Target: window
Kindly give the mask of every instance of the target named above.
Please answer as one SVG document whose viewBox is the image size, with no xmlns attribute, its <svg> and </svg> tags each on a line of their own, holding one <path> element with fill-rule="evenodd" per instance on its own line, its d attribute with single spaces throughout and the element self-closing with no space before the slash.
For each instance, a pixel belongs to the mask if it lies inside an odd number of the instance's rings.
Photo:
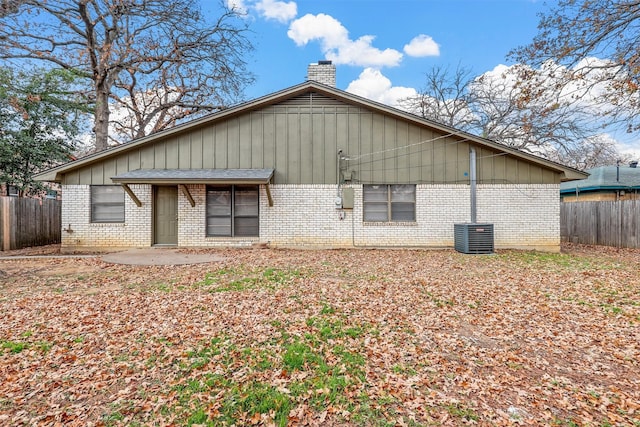
<svg viewBox="0 0 640 427">
<path fill-rule="evenodd" d="M 206 198 L 206 236 L 258 236 L 259 230 L 259 195 L 258 186 L 208 186 Z"/>
<path fill-rule="evenodd" d="M 17 186 L 10 185 L 8 186 L 7 187 L 7 195 L 13 197 L 18 197 L 19 195 L 19 191 L 17 187 Z"/>
<path fill-rule="evenodd" d="M 363 185 L 364 222 L 411 222 L 415 221 L 415 202 L 416 186 L 412 184 L 392 185 Z"/>
<path fill-rule="evenodd" d="M 98 223 L 124 222 L 125 216 L 125 210 L 124 191 L 121 186 L 91 186 L 91 222 Z"/>
</svg>

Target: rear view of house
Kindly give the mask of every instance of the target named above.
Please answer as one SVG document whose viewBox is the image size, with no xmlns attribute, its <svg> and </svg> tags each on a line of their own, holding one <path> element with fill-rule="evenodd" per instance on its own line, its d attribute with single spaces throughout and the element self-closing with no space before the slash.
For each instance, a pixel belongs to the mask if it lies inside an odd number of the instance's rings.
<svg viewBox="0 0 640 427">
<path fill-rule="evenodd" d="M 38 179 L 62 183 L 63 200 L 62 221 L 64 230 L 61 244 L 65 250 L 112 250 L 117 248 L 165 245 L 184 247 L 245 246 L 256 244 L 296 247 L 453 247 L 454 224 L 470 221 L 470 150 L 475 150 L 477 161 L 477 220 L 494 224 L 496 248 L 532 248 L 555 251 L 559 249 L 559 186 L 562 181 L 587 177 L 581 172 L 335 89 L 335 68 L 327 60 L 311 66 L 307 82 L 61 166 L 41 174 Z M 328 85 L 314 80 L 328 76 Z"/>
</svg>

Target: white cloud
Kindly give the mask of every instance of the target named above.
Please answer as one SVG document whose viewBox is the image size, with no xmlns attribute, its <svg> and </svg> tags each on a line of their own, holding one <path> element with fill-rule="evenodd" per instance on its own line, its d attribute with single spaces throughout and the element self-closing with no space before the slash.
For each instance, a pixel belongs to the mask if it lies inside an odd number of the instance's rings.
<svg viewBox="0 0 640 427">
<path fill-rule="evenodd" d="M 245 3 L 244 0 L 226 0 L 226 6 L 240 14 L 247 14 L 248 8 Z"/>
<path fill-rule="evenodd" d="M 433 37 L 422 34 L 413 38 L 409 43 L 404 46 L 404 52 L 408 55 L 413 57 L 440 56 L 439 45 L 431 38 Z"/>
<path fill-rule="evenodd" d="M 623 143 L 619 141 L 616 141 L 616 147 L 621 154 L 631 156 L 633 160 L 640 160 L 640 141 L 635 141 L 631 143 Z"/>
<path fill-rule="evenodd" d="M 627 134 L 624 128 L 619 128 L 615 125 L 611 126 L 606 126 L 607 113 L 616 107 L 608 102 L 606 95 L 610 92 L 609 83 L 619 70 L 617 66 L 610 61 L 596 58 L 585 58 L 570 69 L 551 61 L 546 62 L 539 68 L 525 68 L 538 88 L 550 88 L 550 92 L 543 92 L 533 101 L 544 107 L 556 103 L 561 106 L 566 105 L 575 110 L 574 114 L 583 116 L 586 124 L 592 126 L 602 126 L 603 131 L 609 132 L 596 135 L 602 142 L 614 146 L 622 154 L 632 156 L 640 160 L 640 140 Z M 500 64 L 477 79 L 475 84 L 488 85 L 495 89 L 500 88 L 504 91 L 505 99 L 509 98 L 510 93 L 517 94 L 521 89 L 518 83 L 519 64 L 508 66 Z M 567 74 L 582 72 L 582 78 L 566 83 Z"/>
<path fill-rule="evenodd" d="M 348 32 L 342 24 L 334 18 L 328 15 L 322 14 L 315 15 L 307 14 L 306 15 L 292 22 L 289 28 L 287 35 L 299 46 L 303 46 L 312 41 L 318 39 L 322 41 L 323 45 L 334 46 L 344 43 L 348 41 Z"/>
<path fill-rule="evenodd" d="M 519 71 L 524 67 L 538 88 L 547 88 L 551 89 L 547 93 L 547 98 L 537 100 L 541 103 L 548 103 L 553 101 L 548 96 L 555 96 L 558 102 L 570 102 L 575 106 L 591 112 L 594 116 L 600 116 L 613 106 L 602 101 L 602 97 L 608 92 L 608 82 L 602 80 L 602 75 L 610 77 L 614 75 L 615 70 L 607 69 L 611 62 L 594 58 L 587 58 L 571 69 L 567 68 L 552 61 L 545 62 L 540 68 L 534 69 L 519 64 L 508 66 L 501 64 L 482 75 L 486 83 L 495 83 L 499 82 L 505 91 L 512 91 L 518 87 Z M 585 72 L 584 77 L 567 83 L 570 73 L 580 72 L 588 66 L 595 67 L 595 71 Z M 560 92 L 557 91 L 556 87 L 560 87 Z"/>
<path fill-rule="evenodd" d="M 286 2 L 274 0 L 261 0 L 256 3 L 255 7 L 261 15 L 268 19 L 272 19 L 282 23 L 287 23 L 296 17 L 297 13 L 297 4 L 294 2 Z"/>
<path fill-rule="evenodd" d="M 351 82 L 345 91 L 388 105 L 398 107 L 401 100 L 411 97 L 415 97 L 417 94 L 416 90 L 412 88 L 397 86 L 393 87 L 391 81 L 378 70 L 371 68 L 366 68 L 359 76 L 357 80 Z"/>
<path fill-rule="evenodd" d="M 632 160 L 640 160 L 640 139 L 632 136 L 626 133 L 617 132 L 613 134 L 609 133 L 601 135 L 600 137 L 607 140 L 609 142 L 614 144 L 619 153 L 623 155 L 630 156 Z"/>
<path fill-rule="evenodd" d="M 307 14 L 291 23 L 287 35 L 299 46 L 303 46 L 312 41 L 319 41 L 322 50 L 326 58 L 338 65 L 342 64 L 369 67 L 398 66 L 403 56 L 401 52 L 390 48 L 381 50 L 372 46 L 375 36 L 365 35 L 354 41 L 349 38 L 348 30 L 336 19 L 326 14 L 311 15 Z"/>
</svg>

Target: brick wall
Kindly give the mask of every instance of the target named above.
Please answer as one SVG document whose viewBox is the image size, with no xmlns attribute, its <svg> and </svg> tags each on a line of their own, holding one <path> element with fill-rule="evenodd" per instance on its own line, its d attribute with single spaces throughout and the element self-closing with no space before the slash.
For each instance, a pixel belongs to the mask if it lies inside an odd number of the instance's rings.
<svg viewBox="0 0 640 427">
<path fill-rule="evenodd" d="M 90 185 L 64 185 L 62 191 L 62 246 L 65 251 L 82 250 L 95 250 L 131 247 L 147 247 L 151 245 L 151 239 L 152 189 L 151 185 L 129 185 L 142 203 L 140 208 L 125 193 L 125 223 L 90 223 Z"/>
<path fill-rule="evenodd" d="M 331 61 L 320 61 L 317 63 L 308 64 L 307 77 L 308 80 L 315 81 L 332 87 L 336 87 L 336 66 L 331 63 Z"/>
<path fill-rule="evenodd" d="M 195 202 L 194 208 L 180 190 L 178 194 L 178 245 L 183 247 L 210 246 L 247 246 L 259 242 L 276 247 L 331 247 L 380 246 L 453 247 L 453 224 L 470 220 L 470 198 L 468 185 L 418 185 L 416 189 L 416 223 L 362 223 L 362 186 L 354 185 L 354 210 L 336 209 L 335 200 L 337 194 L 336 185 L 270 185 L 274 206 L 269 206 L 264 185 L 260 189 L 260 238 L 230 238 L 206 237 L 206 220 L 205 185 L 189 185 L 188 188 Z M 494 223 L 495 248 L 523 248 L 558 251 L 560 242 L 559 218 L 560 212 L 559 185 L 478 185 L 477 204 L 477 222 Z M 90 186 L 64 186 L 63 193 L 63 229 L 71 225 L 73 233 L 63 232 L 62 245 L 68 249 L 78 248 L 143 247 L 152 245 L 152 187 L 148 185 L 131 185 L 132 189 L 142 202 L 142 207 L 138 207 L 125 195 L 125 224 L 90 224 Z"/>
<path fill-rule="evenodd" d="M 269 209 L 265 199 L 261 199 L 261 241 L 267 241 L 273 246 L 323 246 L 340 247 L 361 246 L 406 246 L 453 247 L 453 229 L 455 223 L 470 222 L 470 194 L 468 185 L 418 185 L 416 189 L 416 223 L 362 223 L 362 186 L 354 186 L 354 209 L 342 211 L 335 209 L 336 185 L 321 186 L 315 185 L 272 185 L 271 190 L 275 205 Z M 493 223 L 496 248 L 524 248 L 557 251 L 560 243 L 559 216 L 559 187 L 555 185 L 478 185 L 477 204 L 477 221 Z M 304 207 L 304 214 L 300 215 L 300 208 Z M 344 212 L 344 219 L 340 219 L 340 212 Z"/>
</svg>

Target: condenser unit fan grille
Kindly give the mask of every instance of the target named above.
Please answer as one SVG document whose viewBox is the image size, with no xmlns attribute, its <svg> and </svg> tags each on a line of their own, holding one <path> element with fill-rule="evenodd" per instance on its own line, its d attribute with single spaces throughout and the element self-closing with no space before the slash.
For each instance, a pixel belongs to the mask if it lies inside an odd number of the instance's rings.
<svg viewBox="0 0 640 427">
<path fill-rule="evenodd" d="M 463 223 L 459 224 L 454 224 L 454 246 L 456 251 L 467 254 L 490 254 L 494 252 L 494 233 L 493 224 L 469 223 Z"/>
</svg>

